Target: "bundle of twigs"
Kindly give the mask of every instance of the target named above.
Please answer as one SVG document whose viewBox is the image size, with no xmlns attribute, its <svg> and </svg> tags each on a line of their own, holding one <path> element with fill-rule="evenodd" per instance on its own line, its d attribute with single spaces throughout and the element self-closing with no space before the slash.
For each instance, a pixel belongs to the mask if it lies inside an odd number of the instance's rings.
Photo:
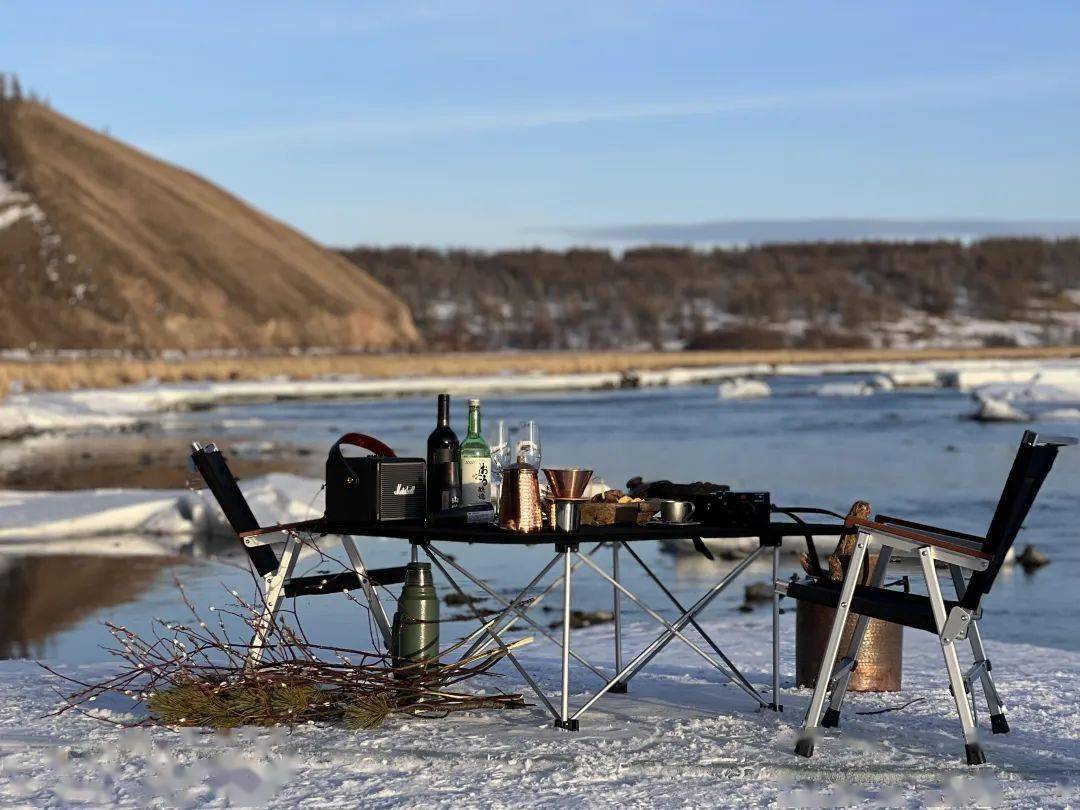
<svg viewBox="0 0 1080 810">
<path fill-rule="evenodd" d="M 168 725 L 231 728 L 245 725 L 270 726 L 339 721 L 356 730 L 378 727 L 390 714 L 401 713 L 427 717 L 444 717 L 453 711 L 514 708 L 526 705 L 520 694 L 494 693 L 471 694 L 459 690 L 460 683 L 480 676 L 497 677 L 490 669 L 506 652 L 500 648 L 442 665 L 407 664 L 395 666 L 387 656 L 374 652 L 311 644 L 296 619 L 297 630 L 278 617 L 271 623 L 259 664 L 248 664 L 249 643 L 237 641 L 227 626 L 236 618 L 244 629 L 253 633 L 262 612 L 232 592 L 236 607 L 209 609 L 217 615 L 212 628 L 179 588 L 192 618 L 189 622 L 154 621 L 151 639 L 123 627 L 105 623 L 116 645 L 105 649 L 125 664 L 119 673 L 101 682 L 87 683 L 45 666 L 48 671 L 75 686 L 54 714 L 75 711 L 122 726 Z M 114 717 L 95 714 L 93 704 L 107 694 L 120 694 L 148 710 L 135 719 L 119 722 Z M 531 642 L 531 637 L 506 645 L 506 650 Z M 441 652 L 443 662 L 461 642 Z"/>
</svg>

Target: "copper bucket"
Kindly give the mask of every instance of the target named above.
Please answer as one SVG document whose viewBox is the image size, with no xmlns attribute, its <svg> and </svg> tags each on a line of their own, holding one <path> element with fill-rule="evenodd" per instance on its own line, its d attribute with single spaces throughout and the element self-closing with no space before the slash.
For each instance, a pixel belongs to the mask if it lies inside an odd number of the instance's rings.
<svg viewBox="0 0 1080 810">
<path fill-rule="evenodd" d="M 903 626 L 871 618 L 860 647 L 857 666 L 850 679 L 848 690 L 859 692 L 888 692 L 901 690 L 902 666 Z M 835 616 L 836 609 L 799 600 L 796 610 L 796 686 L 811 688 L 815 686 L 822 659 Z M 839 662 L 846 654 L 859 616 L 852 612 L 846 621 L 837 658 Z M 876 563 L 876 555 L 871 560 L 871 567 Z"/>
</svg>

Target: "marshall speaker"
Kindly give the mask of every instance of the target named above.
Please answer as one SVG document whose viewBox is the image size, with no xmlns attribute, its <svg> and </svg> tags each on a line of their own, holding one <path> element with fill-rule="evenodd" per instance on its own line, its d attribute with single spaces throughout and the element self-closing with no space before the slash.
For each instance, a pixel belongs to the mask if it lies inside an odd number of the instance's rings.
<svg viewBox="0 0 1080 810">
<path fill-rule="evenodd" d="M 326 519 L 332 523 L 370 523 L 388 521 L 422 521 L 426 513 L 426 462 L 418 458 L 397 458 L 388 446 L 369 436 L 351 433 L 340 438 L 331 448 L 326 465 Z M 349 444 L 365 448 L 376 454 L 372 456 L 348 458 L 341 453 L 340 444 Z"/>
</svg>

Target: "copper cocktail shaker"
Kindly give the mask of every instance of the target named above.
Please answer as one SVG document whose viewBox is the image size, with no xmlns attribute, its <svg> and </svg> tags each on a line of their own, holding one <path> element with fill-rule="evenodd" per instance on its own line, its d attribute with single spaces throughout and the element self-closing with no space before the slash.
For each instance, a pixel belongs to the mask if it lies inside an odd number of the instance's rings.
<svg viewBox="0 0 1080 810">
<path fill-rule="evenodd" d="M 539 493 L 538 469 L 520 460 L 519 462 L 504 468 L 502 472 L 502 486 L 499 508 L 499 524 L 501 528 L 511 531 L 526 533 L 540 531 L 543 527 L 540 492 Z"/>
</svg>

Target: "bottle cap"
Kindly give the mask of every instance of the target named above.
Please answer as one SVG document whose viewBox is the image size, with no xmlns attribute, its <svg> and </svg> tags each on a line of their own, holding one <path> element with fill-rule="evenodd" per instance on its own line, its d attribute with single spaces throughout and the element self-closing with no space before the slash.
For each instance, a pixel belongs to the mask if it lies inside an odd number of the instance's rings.
<svg viewBox="0 0 1080 810">
<path fill-rule="evenodd" d="M 473 398 L 468 400 L 470 408 L 471 407 L 480 405 L 480 399 L 476 398 Z"/>
</svg>

